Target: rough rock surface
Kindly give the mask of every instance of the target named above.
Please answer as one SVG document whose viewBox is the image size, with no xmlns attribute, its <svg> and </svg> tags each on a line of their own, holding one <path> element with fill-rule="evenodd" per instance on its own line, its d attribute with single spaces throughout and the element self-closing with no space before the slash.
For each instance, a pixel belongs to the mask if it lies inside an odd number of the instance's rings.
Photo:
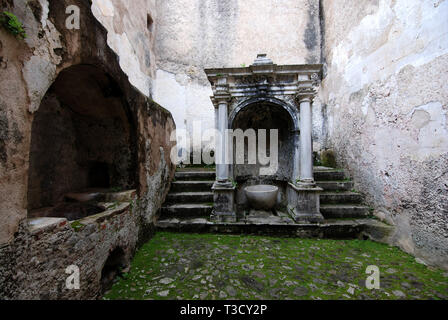
<svg viewBox="0 0 448 320">
<path fill-rule="evenodd" d="M 390 0 L 362 1 L 354 7 L 350 1 L 329 1 L 323 0 L 323 22 L 325 26 L 324 55 L 327 64 L 326 77 L 323 82 L 321 100 L 325 102 L 325 115 L 327 122 L 329 145 L 335 149 L 340 163 L 350 171 L 356 182 L 356 188 L 366 194 L 377 216 L 396 226 L 395 244 L 430 263 L 448 268 L 448 129 L 447 125 L 448 88 L 445 74 L 448 70 L 448 23 L 446 17 L 448 13 L 448 1 L 424 1 Z"/>
</svg>

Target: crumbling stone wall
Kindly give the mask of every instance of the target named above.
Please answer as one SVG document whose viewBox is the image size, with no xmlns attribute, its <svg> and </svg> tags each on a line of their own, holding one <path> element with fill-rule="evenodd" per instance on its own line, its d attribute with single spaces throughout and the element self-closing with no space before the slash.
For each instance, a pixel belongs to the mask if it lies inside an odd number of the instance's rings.
<svg viewBox="0 0 448 320">
<path fill-rule="evenodd" d="M 29 226 L 22 224 L 12 243 L 8 246 L 0 249 L 0 282 L 1 286 L 0 295 L 1 299 L 41 299 L 45 300 L 66 299 L 95 299 L 101 296 L 103 272 L 107 260 L 111 253 L 119 247 L 124 252 L 121 263 L 121 267 L 128 265 L 134 253 L 138 239 L 139 220 L 135 212 L 131 212 L 129 209 L 103 221 L 93 221 L 79 230 L 75 230 L 72 226 L 62 219 L 47 227 L 29 231 Z M 66 287 L 66 281 L 70 274 L 65 271 L 70 266 L 78 266 L 80 274 L 80 290 L 71 290 Z"/>
<path fill-rule="evenodd" d="M 321 100 L 325 102 L 324 116 L 328 130 L 329 146 L 335 149 L 341 165 L 350 170 L 356 182 L 356 188 L 364 192 L 375 211 L 375 215 L 397 227 L 393 242 L 405 250 L 433 264 L 448 268 L 448 89 L 446 76 L 448 69 L 448 2 L 442 0 L 426 1 L 392 0 L 358 1 L 355 6 L 351 0 L 339 1 L 323 0 L 322 15 L 324 52 L 323 57 L 326 64 L 326 74 L 322 87 Z"/>
<path fill-rule="evenodd" d="M 1 9 L 13 12 L 24 24 L 28 37 L 21 41 L 0 28 L 0 56 L 1 64 L 0 89 L 0 190 L 0 282 L 0 298 L 22 298 L 26 299 L 47 298 L 96 298 L 100 293 L 101 270 L 111 252 L 118 247 L 123 253 L 123 265 L 128 262 L 137 244 L 151 234 L 153 220 L 168 191 L 175 169 L 169 158 L 174 143 L 169 140 L 170 132 L 176 128 L 170 113 L 145 96 L 131 83 L 120 65 L 118 56 L 108 45 L 107 31 L 95 17 L 92 12 L 90 1 L 77 0 L 0 1 Z M 137 198 L 120 209 L 84 222 L 81 232 L 62 219 L 41 228 L 30 227 L 27 221 L 27 198 L 32 124 L 43 98 L 59 74 L 71 66 L 88 65 L 100 69 L 114 80 L 122 93 L 122 105 L 126 106 L 130 125 L 136 133 L 135 138 Z M 64 291 L 67 263 L 81 265 L 81 291 Z M 66 8 L 70 5 L 77 5 L 81 11 L 80 29 L 67 30 L 66 25 Z"/>
</svg>

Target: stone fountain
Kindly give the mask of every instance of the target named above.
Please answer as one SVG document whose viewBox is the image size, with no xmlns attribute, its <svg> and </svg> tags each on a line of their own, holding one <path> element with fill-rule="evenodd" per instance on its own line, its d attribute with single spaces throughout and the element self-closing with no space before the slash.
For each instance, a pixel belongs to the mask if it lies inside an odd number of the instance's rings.
<svg viewBox="0 0 448 320">
<path fill-rule="evenodd" d="M 274 193 L 279 199 L 274 206 L 283 206 L 297 223 L 318 223 L 324 220 L 320 212 L 319 193 L 323 190 L 315 185 L 313 174 L 312 141 L 312 104 L 320 83 L 321 65 L 294 65 L 280 66 L 275 64 L 263 54 L 259 54 L 253 65 L 246 67 L 210 69 L 205 70 L 213 89 L 212 101 L 215 107 L 215 124 L 223 139 L 218 139 L 216 147 L 216 181 L 213 187 L 214 195 L 214 206 L 212 220 L 222 222 L 235 222 L 245 209 L 272 204 Z M 261 129 L 279 129 L 278 169 L 273 172 L 263 172 L 259 164 L 240 165 L 235 163 L 235 157 L 242 156 L 249 159 L 252 155 L 246 151 L 242 154 L 234 151 L 233 139 L 228 130 L 245 129 L 257 129 L 259 134 Z"/>
</svg>

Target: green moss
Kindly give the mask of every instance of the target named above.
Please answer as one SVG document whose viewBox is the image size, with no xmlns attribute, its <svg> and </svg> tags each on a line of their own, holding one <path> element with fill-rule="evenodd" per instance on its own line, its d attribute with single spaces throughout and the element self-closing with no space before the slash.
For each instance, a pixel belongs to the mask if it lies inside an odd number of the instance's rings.
<svg viewBox="0 0 448 320">
<path fill-rule="evenodd" d="M 71 227 L 73 228 L 75 232 L 79 232 L 83 230 L 85 227 L 86 226 L 78 221 L 75 221 L 71 223 Z"/>
<path fill-rule="evenodd" d="M 110 204 L 105 208 L 108 210 L 114 210 L 118 208 L 120 204 L 120 202 L 116 201 L 115 202 Z"/>
<path fill-rule="evenodd" d="M 111 291 L 106 294 L 105 299 L 197 299 L 202 294 L 207 294 L 206 299 L 224 300 L 229 299 L 325 299 L 394 299 L 393 291 L 398 290 L 402 291 L 408 299 L 439 299 L 447 294 L 448 284 L 446 276 L 442 270 L 428 268 L 415 262 L 414 258 L 394 247 L 368 241 L 355 240 L 347 241 L 246 236 L 200 234 L 159 233 L 137 252 L 129 272 L 116 281 Z M 366 268 L 370 265 L 377 265 L 381 272 L 381 289 L 371 291 L 365 288 Z M 234 289 L 237 295 L 220 298 L 220 294 L 231 285 Z M 295 291 L 298 287 L 309 291 L 303 296 L 296 296 Z M 354 296 L 348 294 L 349 285 L 357 286 Z M 164 291 L 170 291 L 166 297 L 161 297 L 157 294 Z M 166 285 L 160 280 L 169 278 L 173 281 Z M 341 278 L 344 286 L 337 286 Z"/>
<path fill-rule="evenodd" d="M 335 168 L 337 167 L 336 157 L 334 151 L 331 150 L 321 151 L 321 164 L 326 167 Z"/>
<path fill-rule="evenodd" d="M 115 187 L 113 187 L 109 189 L 109 192 L 114 193 L 118 193 L 122 191 L 122 188 L 117 186 Z"/>
<path fill-rule="evenodd" d="M 18 38 L 23 39 L 25 39 L 27 36 L 22 24 L 14 14 L 7 11 L 3 11 L 0 15 L 0 25 L 6 30 L 10 33 Z"/>
</svg>

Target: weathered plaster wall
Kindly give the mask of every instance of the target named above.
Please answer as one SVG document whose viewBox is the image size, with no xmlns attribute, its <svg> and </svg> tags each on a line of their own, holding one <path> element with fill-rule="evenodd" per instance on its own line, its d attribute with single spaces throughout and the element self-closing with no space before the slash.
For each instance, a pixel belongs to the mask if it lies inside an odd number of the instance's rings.
<svg viewBox="0 0 448 320">
<path fill-rule="evenodd" d="M 92 12 L 108 31 L 107 41 L 109 46 L 115 51 L 120 58 L 120 65 L 123 70 L 128 76 L 130 82 L 144 94 L 151 97 L 153 79 L 155 75 L 155 62 L 154 43 L 157 26 L 155 22 L 157 19 L 157 14 L 155 0 L 98 0 L 92 2 Z"/>
<path fill-rule="evenodd" d="M 170 150 L 174 145 L 169 139 L 171 132 L 176 127 L 170 113 L 145 96 L 130 82 L 116 54 L 108 45 L 106 29 L 94 17 L 88 1 L 80 0 L 37 0 L 25 2 L 21 0 L 1 0 L 0 8 L 13 12 L 23 22 L 28 36 L 26 40 L 19 40 L 1 28 L 0 33 L 0 191 L 0 299 L 11 298 L 74 298 L 97 297 L 102 268 L 110 252 L 117 247 L 122 247 L 127 261 L 131 256 L 138 240 L 143 240 L 151 231 L 156 214 L 167 194 L 175 169 L 169 158 Z M 84 64 L 94 66 L 107 74 L 116 82 L 123 97 L 120 101 L 129 119 L 130 130 L 136 132 L 135 139 L 137 194 L 138 199 L 129 210 L 122 210 L 106 217 L 85 221 L 87 232 L 77 234 L 64 220 L 49 229 L 38 229 L 38 235 L 34 234 L 36 229 L 29 226 L 27 219 L 27 198 L 32 122 L 44 96 L 60 73 L 70 67 Z M 67 262 L 87 266 L 81 274 L 81 280 L 85 285 L 78 293 L 63 291 L 66 276 L 65 271 Z M 65 28 L 66 8 L 74 3 L 81 9 L 81 29 L 69 30 Z M 107 97 L 117 88 L 105 87 L 103 93 Z M 74 78 L 72 86 L 77 85 Z"/>
<path fill-rule="evenodd" d="M 432 263 L 448 268 L 448 80 L 448 1 L 389 0 L 361 1 L 353 6 L 353 1 L 345 0 L 337 1 L 323 0 L 324 56 L 327 64 L 326 77 L 323 83 L 321 98 L 325 103 L 324 117 L 328 118 L 328 135 L 331 146 L 336 150 L 340 163 L 350 170 L 356 181 L 356 187 L 368 195 L 368 200 L 375 208 L 375 214 L 396 226 L 394 242 L 407 251 Z"/>
<path fill-rule="evenodd" d="M 319 0 L 286 0 L 280 1 L 260 0 L 167 0 L 157 2 L 157 33 L 156 38 L 157 72 L 153 98 L 172 112 L 178 128 L 187 128 L 190 132 L 194 121 L 201 121 L 203 130 L 214 127 L 214 110 L 209 98 L 212 94 L 211 88 L 203 71 L 204 68 L 225 67 L 235 67 L 252 64 L 258 53 L 265 53 L 277 64 L 320 63 L 320 53 Z"/>
</svg>

